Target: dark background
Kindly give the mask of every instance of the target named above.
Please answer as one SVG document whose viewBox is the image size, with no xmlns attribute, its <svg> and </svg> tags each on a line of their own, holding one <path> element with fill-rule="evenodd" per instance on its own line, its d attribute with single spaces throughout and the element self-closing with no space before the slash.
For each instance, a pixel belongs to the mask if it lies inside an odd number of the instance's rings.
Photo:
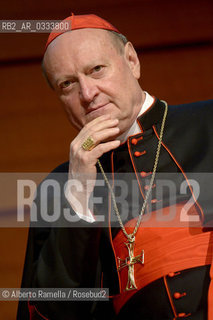
<svg viewBox="0 0 213 320">
<path fill-rule="evenodd" d="M 172 104 L 202 100 L 213 98 L 213 4 L 213 0 L 132 0 L 110 0 L 106 1 L 94 0 L 87 1 L 79 0 L 43 1 L 39 0 L 35 1 L 2 1 L 0 19 L 51 19 L 60 20 L 70 15 L 71 11 L 77 14 L 92 13 L 97 14 L 110 21 L 114 25 L 133 42 L 139 55 L 142 66 L 141 86 L 148 92 Z M 0 54 L 1 75 L 0 80 L 1 103 L 0 132 L 0 149 L 1 153 L 0 162 L 1 172 L 48 172 L 62 162 L 68 160 L 69 146 L 70 142 L 76 133 L 69 124 L 59 103 L 43 78 L 40 65 L 47 34 L 8 34 L 0 34 L 1 49 Z M 0 287 L 19 287 L 20 285 L 26 243 L 27 229 L 11 229 L 1 228 L 0 233 Z M 0 302 L 0 319 L 15 320 L 17 302 Z"/>
</svg>

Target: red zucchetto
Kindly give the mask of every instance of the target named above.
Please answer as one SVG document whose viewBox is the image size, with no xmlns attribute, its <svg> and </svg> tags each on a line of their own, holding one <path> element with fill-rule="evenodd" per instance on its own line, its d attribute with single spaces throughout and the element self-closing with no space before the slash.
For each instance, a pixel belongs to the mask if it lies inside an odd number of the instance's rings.
<svg viewBox="0 0 213 320">
<path fill-rule="evenodd" d="M 105 20 L 96 15 L 92 14 L 84 15 L 76 15 L 72 14 L 72 15 L 64 19 L 62 22 L 69 22 L 69 28 L 64 28 L 64 30 L 57 32 L 59 31 L 54 30 L 51 32 L 49 36 L 45 47 L 45 51 L 50 43 L 57 37 L 66 32 L 78 29 L 89 28 L 102 29 L 114 31 L 118 33 L 120 33 L 114 26 Z"/>
</svg>

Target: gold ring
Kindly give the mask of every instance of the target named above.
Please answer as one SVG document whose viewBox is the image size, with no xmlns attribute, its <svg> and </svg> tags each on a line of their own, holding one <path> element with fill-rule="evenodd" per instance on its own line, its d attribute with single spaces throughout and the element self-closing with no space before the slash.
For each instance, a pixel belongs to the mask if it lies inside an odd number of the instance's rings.
<svg viewBox="0 0 213 320">
<path fill-rule="evenodd" d="M 95 146 L 94 140 L 93 140 L 91 136 L 90 136 L 83 142 L 82 147 L 85 151 L 89 151 L 93 149 Z"/>
</svg>

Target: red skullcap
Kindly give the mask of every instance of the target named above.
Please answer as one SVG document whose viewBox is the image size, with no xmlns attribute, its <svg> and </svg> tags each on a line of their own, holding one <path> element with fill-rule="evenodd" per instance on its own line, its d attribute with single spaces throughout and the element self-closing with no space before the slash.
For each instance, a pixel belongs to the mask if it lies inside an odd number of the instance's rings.
<svg viewBox="0 0 213 320">
<path fill-rule="evenodd" d="M 54 32 L 55 30 L 52 31 L 49 36 L 45 47 L 45 51 L 50 43 L 57 37 L 64 33 L 68 31 L 79 29 L 88 28 L 102 29 L 114 31 L 118 33 L 120 33 L 115 27 L 105 20 L 96 15 L 92 14 L 86 15 L 76 15 L 72 14 L 72 16 L 70 16 L 63 20 L 63 22 L 67 22 L 66 21 L 70 22 L 70 24 L 69 29 L 63 30 L 65 31 Z"/>
</svg>

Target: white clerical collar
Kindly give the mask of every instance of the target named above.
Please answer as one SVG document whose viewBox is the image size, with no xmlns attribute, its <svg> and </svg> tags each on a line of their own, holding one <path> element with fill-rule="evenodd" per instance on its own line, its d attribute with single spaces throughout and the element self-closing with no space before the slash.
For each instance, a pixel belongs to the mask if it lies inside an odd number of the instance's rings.
<svg viewBox="0 0 213 320">
<path fill-rule="evenodd" d="M 141 132 L 141 130 L 137 122 L 137 120 L 136 119 L 130 128 L 130 129 L 125 132 L 117 138 L 117 139 L 121 141 L 121 143 L 125 142 L 129 136 L 135 135 L 136 134 L 140 132 Z M 153 103 L 154 102 L 154 98 L 146 92 L 144 90 L 145 96 L 145 100 L 137 117 L 138 117 L 144 113 Z"/>
</svg>

